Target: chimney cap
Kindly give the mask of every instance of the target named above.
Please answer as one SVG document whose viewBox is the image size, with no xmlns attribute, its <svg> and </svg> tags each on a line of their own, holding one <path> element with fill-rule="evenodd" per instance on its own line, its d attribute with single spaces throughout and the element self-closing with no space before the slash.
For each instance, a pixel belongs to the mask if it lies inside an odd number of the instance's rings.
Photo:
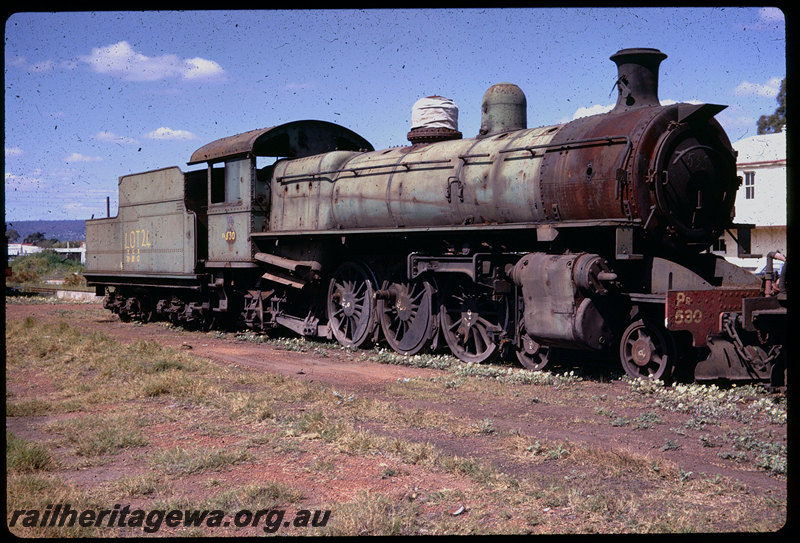
<svg viewBox="0 0 800 543">
<path fill-rule="evenodd" d="M 620 112 L 642 107 L 660 105 L 658 98 L 658 73 L 661 62 L 668 56 L 656 48 L 629 48 L 620 50 L 609 58 L 617 65 L 618 74 L 616 84 L 619 91 L 617 102 L 612 112 Z"/>
<path fill-rule="evenodd" d="M 637 55 L 650 56 L 655 60 L 657 57 L 659 62 L 667 58 L 667 55 L 658 49 L 654 48 L 626 48 L 618 51 L 609 58 L 616 62 L 624 59 L 621 57 L 627 57 Z"/>
</svg>

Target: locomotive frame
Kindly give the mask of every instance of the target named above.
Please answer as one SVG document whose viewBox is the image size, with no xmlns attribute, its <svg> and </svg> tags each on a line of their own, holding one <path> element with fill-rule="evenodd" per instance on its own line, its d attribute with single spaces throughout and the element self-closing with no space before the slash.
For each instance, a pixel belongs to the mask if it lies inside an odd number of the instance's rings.
<svg viewBox="0 0 800 543">
<path fill-rule="evenodd" d="M 327 337 L 354 349 L 384 340 L 397 352 L 408 355 L 445 347 L 464 362 L 482 363 L 503 353 L 529 369 L 542 370 L 567 349 L 617 353 L 628 376 L 667 380 L 675 377 L 785 382 L 785 295 L 769 296 L 758 277 L 704 250 L 722 230 L 748 226 L 731 224 L 731 211 L 740 180 L 735 177 L 735 152 L 713 116 L 724 107 L 711 104 L 661 106 L 657 97 L 657 69 L 666 55 L 654 49 L 626 49 L 610 57 L 618 66 L 619 99 L 613 111 L 551 127 L 526 128 L 524 94 L 510 83 L 492 86 L 484 97 L 482 127 L 478 137 L 464 140 L 456 129 L 411 128 L 412 146 L 375 151 L 370 142 L 344 127 L 324 121 L 296 121 L 217 140 L 195 151 L 188 165 L 206 164 L 206 168 L 185 173 L 175 167 L 121 177 L 118 217 L 87 221 L 87 282 L 105 296 L 104 306 L 126 320 L 165 318 L 191 327 L 244 326 L 262 332 L 282 326 L 304 336 Z M 259 157 L 276 157 L 275 163 L 261 167 Z"/>
</svg>

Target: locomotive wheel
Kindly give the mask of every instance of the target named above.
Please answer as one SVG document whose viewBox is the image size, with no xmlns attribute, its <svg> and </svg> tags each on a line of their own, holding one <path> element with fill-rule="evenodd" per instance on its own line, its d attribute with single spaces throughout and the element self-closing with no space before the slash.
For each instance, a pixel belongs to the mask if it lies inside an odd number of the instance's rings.
<svg viewBox="0 0 800 543">
<path fill-rule="evenodd" d="M 481 363 L 491 359 L 498 351 L 497 335 L 504 330 L 508 319 L 508 308 L 505 301 L 493 301 L 489 293 L 473 287 L 458 285 L 445 295 L 439 313 L 441 330 L 452 354 L 464 362 Z"/>
<path fill-rule="evenodd" d="M 424 348 L 430 341 L 434 325 L 433 306 L 434 287 L 426 281 L 413 281 L 409 283 L 394 283 L 390 285 L 384 285 L 384 289 L 388 294 L 388 299 L 379 300 L 377 306 L 382 331 L 385 338 L 394 351 L 404 355 L 414 355 Z"/>
<path fill-rule="evenodd" d="M 521 338 L 521 345 L 515 348 L 515 352 L 517 359 L 521 365 L 527 369 L 534 371 L 540 371 L 545 369 L 550 363 L 551 359 L 550 346 L 542 345 L 537 342 L 527 334 L 523 334 Z"/>
<path fill-rule="evenodd" d="M 248 328 L 259 331 L 263 331 L 264 327 L 264 301 L 260 289 L 253 294 L 249 293 L 245 296 L 245 301 L 243 313 L 245 323 Z"/>
<path fill-rule="evenodd" d="M 342 346 L 353 348 L 358 348 L 367 343 L 375 327 L 374 290 L 374 277 L 368 268 L 356 262 L 345 262 L 335 272 L 330 282 L 327 299 L 327 313 L 330 329 L 333 335 Z"/>
<path fill-rule="evenodd" d="M 640 319 L 633 322 L 625 331 L 620 342 L 620 357 L 623 368 L 628 376 L 632 378 L 658 379 L 667 382 L 671 379 L 674 371 L 677 352 L 674 342 L 670 334 L 655 322 L 648 319 Z"/>
</svg>

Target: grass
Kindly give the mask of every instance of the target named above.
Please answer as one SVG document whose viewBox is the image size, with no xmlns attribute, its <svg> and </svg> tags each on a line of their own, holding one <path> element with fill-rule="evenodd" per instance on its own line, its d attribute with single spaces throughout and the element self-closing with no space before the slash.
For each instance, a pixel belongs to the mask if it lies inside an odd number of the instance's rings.
<svg viewBox="0 0 800 543">
<path fill-rule="evenodd" d="M 197 447 L 189 449 L 178 447 L 156 451 L 148 456 L 148 463 L 152 469 L 165 474 L 176 475 L 186 475 L 212 471 L 217 471 L 228 468 L 238 463 L 250 461 L 254 457 L 246 450 L 208 449 Z"/>
<path fill-rule="evenodd" d="M 343 504 L 337 508 L 335 524 L 321 531 L 321 535 L 332 536 L 395 536 L 413 533 L 416 529 L 416 519 L 418 514 L 414 503 L 404 502 L 399 502 L 391 497 L 381 493 L 366 491 L 360 491 L 352 501 Z"/>
<path fill-rule="evenodd" d="M 776 530 L 785 520 L 786 502 L 755 494 L 735 480 L 713 473 L 694 473 L 661 453 L 681 454 L 676 436 L 663 432 L 676 414 L 686 421 L 682 431 L 698 433 L 694 447 L 714 446 L 720 462 L 743 463 L 780 478 L 786 474 L 786 448 L 767 425 L 780 424 L 785 407 L 746 387 L 723 391 L 708 386 L 702 399 L 695 387 L 682 389 L 649 383 L 627 382 L 616 401 L 585 394 L 580 376 L 460 364 L 442 356 L 395 357 L 381 351 L 356 353 L 303 341 L 284 342 L 294 350 L 398 364 L 407 359 L 412 367 L 438 367 L 441 375 L 389 384 L 381 397 L 216 363 L 143 339 L 125 345 L 100 334 L 86 333 L 64 321 L 51 324 L 29 318 L 7 322 L 7 419 L 30 417 L 30 424 L 49 438 L 30 442 L 7 432 L 7 494 L 9 510 L 40 507 L 57 500 L 98 508 L 132 499 L 149 507 L 240 508 L 333 509 L 328 525 L 294 535 L 352 535 L 663 532 Z M 484 406 L 509 398 L 537 409 L 557 409 L 560 405 L 584 406 L 591 424 L 640 432 L 660 432 L 652 453 L 636 454 L 616 445 L 607 447 L 525 433 L 503 426 L 494 415 L 473 419 L 433 406 L 447 395 L 468 395 Z M 69 480 L 82 470 L 102 470 L 118 465 L 126 467 L 100 484 L 78 485 Z M 104 536 L 110 532 L 99 529 L 54 532 L 45 530 L 18 531 L 23 536 Z M 336 498 L 311 495 L 302 485 L 321 482 Z M 398 397 L 416 401 L 418 406 L 402 406 Z M 490 457 L 477 454 L 480 446 L 492 451 Z M 244 485 L 235 474 L 249 474 Z M 193 530 L 181 535 L 204 535 Z"/>
<path fill-rule="evenodd" d="M 26 440 L 18 437 L 11 432 L 6 431 L 6 462 L 7 470 L 19 472 L 30 472 L 50 469 L 54 463 L 53 459 L 49 451 L 44 445 Z"/>
<path fill-rule="evenodd" d="M 130 447 L 143 447 L 149 443 L 142 431 L 143 420 L 135 415 L 127 415 L 92 413 L 87 415 L 55 422 L 45 425 L 45 430 L 64 436 L 67 445 L 74 447 L 76 455 L 90 457 L 116 453 L 123 449 Z"/>
<path fill-rule="evenodd" d="M 53 251 L 44 250 L 38 253 L 16 257 L 10 263 L 12 271 L 12 276 L 6 279 L 6 285 L 23 289 L 27 288 L 48 286 L 46 280 L 60 280 L 65 288 L 81 290 L 93 290 L 86 287 L 86 282 L 82 274 L 85 266 L 80 263 L 66 258 Z"/>
</svg>

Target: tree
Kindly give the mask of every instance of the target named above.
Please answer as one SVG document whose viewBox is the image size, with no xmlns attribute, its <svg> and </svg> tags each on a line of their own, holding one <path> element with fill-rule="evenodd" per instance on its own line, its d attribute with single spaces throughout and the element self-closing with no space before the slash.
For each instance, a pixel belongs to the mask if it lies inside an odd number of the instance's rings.
<svg viewBox="0 0 800 543">
<path fill-rule="evenodd" d="M 5 234 L 8 242 L 13 243 L 17 241 L 20 237 L 20 235 L 14 228 L 6 230 L 6 234 Z"/>
<path fill-rule="evenodd" d="M 24 238 L 23 243 L 30 243 L 36 245 L 40 243 L 46 239 L 44 233 L 40 232 L 36 232 L 30 234 Z"/>
<path fill-rule="evenodd" d="M 772 115 L 762 115 L 757 122 L 757 132 L 759 135 L 764 134 L 770 134 L 780 132 L 786 124 L 786 79 L 784 78 L 781 83 L 780 89 L 777 98 L 778 106 Z"/>
</svg>

